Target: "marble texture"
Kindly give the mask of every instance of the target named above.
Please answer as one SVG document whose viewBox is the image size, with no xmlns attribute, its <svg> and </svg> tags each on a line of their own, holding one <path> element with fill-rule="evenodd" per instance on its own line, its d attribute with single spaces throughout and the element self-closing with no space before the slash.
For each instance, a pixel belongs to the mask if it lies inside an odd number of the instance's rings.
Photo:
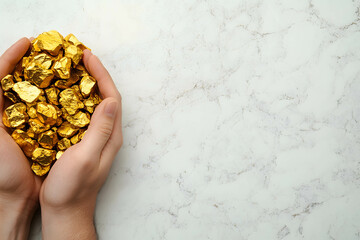
<svg viewBox="0 0 360 240">
<path fill-rule="evenodd" d="M 360 107 L 360 0 L 227 0 L 223 1 L 205 0 L 172 1 L 160 0 L 136 1 L 90 1 L 0 0 L 0 53 L 22 36 L 34 36 L 54 28 L 64 34 L 72 32 L 98 55 L 114 78 L 123 98 L 124 146 L 117 156 L 107 182 L 99 195 L 95 218 L 99 239 L 148 240 L 206 239 L 211 240 L 326 239 L 347 240 L 360 239 Z M 41 239 L 40 219 L 38 214 L 33 225 L 30 240 Z"/>
</svg>

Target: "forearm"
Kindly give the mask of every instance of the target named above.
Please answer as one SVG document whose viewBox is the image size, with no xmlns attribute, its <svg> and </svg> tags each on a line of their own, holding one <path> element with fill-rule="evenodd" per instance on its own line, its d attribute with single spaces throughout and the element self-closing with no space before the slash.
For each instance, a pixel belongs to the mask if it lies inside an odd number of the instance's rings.
<svg viewBox="0 0 360 240">
<path fill-rule="evenodd" d="M 42 208 L 42 232 L 44 240 L 61 240 L 65 239 L 80 240 L 96 240 L 96 233 L 94 223 L 94 210 L 91 208 L 75 208 L 63 210 L 45 209 Z"/>
<path fill-rule="evenodd" d="M 22 202 L 22 203 L 11 201 L 13 202 L 8 202 L 3 199 L 0 199 L 0 239 L 9 240 L 20 240 L 27 239 L 29 233 L 31 221 L 33 217 L 36 207 L 32 203 Z"/>
</svg>

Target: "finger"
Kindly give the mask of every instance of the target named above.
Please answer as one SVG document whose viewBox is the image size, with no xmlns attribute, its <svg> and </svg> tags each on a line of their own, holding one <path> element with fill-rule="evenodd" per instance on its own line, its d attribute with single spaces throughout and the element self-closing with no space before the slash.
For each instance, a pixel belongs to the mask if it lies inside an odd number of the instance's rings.
<svg viewBox="0 0 360 240">
<path fill-rule="evenodd" d="M 111 135 L 113 131 L 115 121 L 119 103 L 118 103 L 117 99 L 113 98 L 107 98 L 101 102 L 101 103 L 96 109 L 93 115 L 88 129 L 81 142 L 81 146 L 85 148 L 84 151 L 85 151 L 92 156 L 100 156 Z"/>
<path fill-rule="evenodd" d="M 119 109 L 116 118 L 113 132 L 111 135 L 109 140 L 102 153 L 102 156 L 105 156 L 103 160 L 108 160 L 109 164 L 111 164 L 114 156 L 115 156 L 119 149 L 122 144 L 122 115 L 121 100 L 121 96 L 116 87 L 110 75 L 98 58 L 94 55 L 88 50 L 84 50 L 84 55 L 83 60 L 86 67 L 92 76 L 94 76 L 98 83 L 100 92 L 105 98 L 112 97 L 118 99 L 119 105 Z"/>
<path fill-rule="evenodd" d="M 108 167 L 110 167 L 112 163 L 112 161 L 120 149 L 123 143 L 122 124 L 122 103 L 120 103 L 119 106 L 118 113 L 116 117 L 114 128 L 112 135 L 111 135 L 107 144 L 104 148 L 103 150 L 102 157 L 105 159 L 103 160 L 110 159 L 110 160 L 103 164 L 108 165 Z"/>
<path fill-rule="evenodd" d="M 83 52 L 83 61 L 86 68 L 87 69 L 89 69 L 89 64 L 88 66 L 89 58 L 93 55 L 91 51 L 87 49 L 86 48 Z"/>
<path fill-rule="evenodd" d="M 11 72 L 12 72 L 16 65 L 21 59 L 25 54 L 29 48 L 30 44 L 30 40 L 26 38 L 23 38 L 19 40 L 7 50 L 5 52 L 0 58 L 0 79 L 1 79 Z"/>
<path fill-rule="evenodd" d="M 4 106 L 4 99 L 3 92 L 0 86 L 0 127 L 4 127 L 2 119 L 2 117 Z"/>
<path fill-rule="evenodd" d="M 30 42 L 27 38 L 23 38 L 19 40 L 14 44 L 7 50 L 5 52 L 0 58 L 0 79 L 1 79 L 11 72 L 12 72 L 16 65 L 25 54 L 30 46 Z M 2 126 L 3 128 L 2 117 L 5 100 L 3 94 L 2 89 L 0 89 L 0 126 Z"/>
<path fill-rule="evenodd" d="M 88 50 L 84 50 L 84 58 L 83 58 L 85 66 L 92 76 L 97 80 L 100 91 L 104 98 L 111 97 L 116 97 L 119 101 L 121 97 L 110 75 L 101 62 L 98 58 L 98 57 L 94 55 Z"/>
</svg>

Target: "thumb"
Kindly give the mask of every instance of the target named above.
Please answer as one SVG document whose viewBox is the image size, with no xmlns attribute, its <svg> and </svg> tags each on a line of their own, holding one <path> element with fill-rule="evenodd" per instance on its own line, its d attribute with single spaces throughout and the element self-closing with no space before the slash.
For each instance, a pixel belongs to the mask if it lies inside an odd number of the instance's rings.
<svg viewBox="0 0 360 240">
<path fill-rule="evenodd" d="M 0 86 L 0 126 L 3 126 L 2 113 L 3 115 L 4 107 L 4 99 L 5 101 L 3 94 L 3 92 Z"/>
<path fill-rule="evenodd" d="M 118 103 L 115 98 L 109 97 L 104 100 L 97 106 L 93 115 L 92 116 L 90 124 L 88 129 L 81 142 L 81 143 L 87 150 L 89 154 L 100 154 L 105 146 L 113 130 L 116 113 L 118 109 Z"/>
</svg>

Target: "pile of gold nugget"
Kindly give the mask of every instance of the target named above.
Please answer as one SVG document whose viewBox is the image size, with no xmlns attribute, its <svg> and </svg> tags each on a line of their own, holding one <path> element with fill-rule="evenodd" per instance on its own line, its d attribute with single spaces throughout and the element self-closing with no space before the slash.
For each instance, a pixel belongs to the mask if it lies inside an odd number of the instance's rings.
<svg viewBox="0 0 360 240">
<path fill-rule="evenodd" d="M 52 165 L 64 152 L 68 148 L 81 140 L 90 122 L 91 115 L 96 107 L 101 101 L 97 88 L 96 80 L 87 72 L 82 61 L 83 51 L 86 47 L 71 33 L 65 38 L 56 31 L 50 31 L 41 34 L 32 41 L 31 51 L 27 53 L 17 65 L 12 74 L 5 76 L 0 83 L 5 95 L 12 103 L 3 113 L 3 124 L 12 130 L 12 137 L 32 162 L 31 168 L 37 176 L 42 176 L 48 173 Z"/>
</svg>

